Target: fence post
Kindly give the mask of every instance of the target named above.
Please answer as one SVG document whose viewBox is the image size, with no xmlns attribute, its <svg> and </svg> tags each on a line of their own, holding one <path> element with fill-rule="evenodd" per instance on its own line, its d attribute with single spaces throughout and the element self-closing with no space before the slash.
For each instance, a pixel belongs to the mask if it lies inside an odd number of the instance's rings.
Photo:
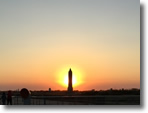
<svg viewBox="0 0 148 113">
<path fill-rule="evenodd" d="M 44 105 L 46 105 L 46 101 L 44 96 Z"/>
</svg>

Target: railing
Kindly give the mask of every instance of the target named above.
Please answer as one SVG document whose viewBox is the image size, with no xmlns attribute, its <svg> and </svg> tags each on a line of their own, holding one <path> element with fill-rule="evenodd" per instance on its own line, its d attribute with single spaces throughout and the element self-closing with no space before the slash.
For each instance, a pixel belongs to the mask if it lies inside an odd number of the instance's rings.
<svg viewBox="0 0 148 113">
<path fill-rule="evenodd" d="M 140 95 L 100 95 L 98 96 L 31 96 L 29 101 L 30 101 L 31 106 L 32 105 L 139 105 L 140 103 Z M 24 99 L 19 96 L 13 96 L 12 99 L 12 104 L 15 105 L 23 105 L 24 103 Z M 0 102 L 1 105 L 3 103 L 1 102 Z"/>
</svg>

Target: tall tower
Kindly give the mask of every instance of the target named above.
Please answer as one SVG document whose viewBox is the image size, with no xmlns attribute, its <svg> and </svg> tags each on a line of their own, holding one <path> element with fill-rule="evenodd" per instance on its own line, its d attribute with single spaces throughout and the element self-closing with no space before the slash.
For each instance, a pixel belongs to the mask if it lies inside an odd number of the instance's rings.
<svg viewBox="0 0 148 113">
<path fill-rule="evenodd" d="M 70 94 L 73 90 L 72 83 L 72 72 L 71 67 L 68 73 L 68 91 Z"/>
</svg>

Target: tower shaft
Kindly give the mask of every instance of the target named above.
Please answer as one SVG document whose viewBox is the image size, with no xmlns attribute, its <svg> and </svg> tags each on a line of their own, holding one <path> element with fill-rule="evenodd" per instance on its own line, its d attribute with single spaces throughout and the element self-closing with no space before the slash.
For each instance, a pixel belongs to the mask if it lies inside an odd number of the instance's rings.
<svg viewBox="0 0 148 113">
<path fill-rule="evenodd" d="M 69 93 L 73 91 L 72 82 L 72 72 L 70 68 L 68 75 L 68 91 Z"/>
</svg>

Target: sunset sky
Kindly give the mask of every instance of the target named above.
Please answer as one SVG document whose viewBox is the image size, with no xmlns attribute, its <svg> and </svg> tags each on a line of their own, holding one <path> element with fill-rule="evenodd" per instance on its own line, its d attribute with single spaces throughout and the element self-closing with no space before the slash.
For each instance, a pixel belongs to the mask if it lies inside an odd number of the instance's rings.
<svg viewBox="0 0 148 113">
<path fill-rule="evenodd" d="M 13 0 L 1 1 L 0 2 L 0 90 L 16 89 L 27 88 L 31 90 L 48 90 L 49 87 L 53 90 L 67 90 L 67 86 L 65 84 L 65 78 L 67 75 L 70 67 L 72 69 L 75 79 L 74 90 L 109 89 L 111 88 L 116 89 L 123 88 L 127 89 L 132 88 L 140 88 L 140 0 Z"/>
</svg>

